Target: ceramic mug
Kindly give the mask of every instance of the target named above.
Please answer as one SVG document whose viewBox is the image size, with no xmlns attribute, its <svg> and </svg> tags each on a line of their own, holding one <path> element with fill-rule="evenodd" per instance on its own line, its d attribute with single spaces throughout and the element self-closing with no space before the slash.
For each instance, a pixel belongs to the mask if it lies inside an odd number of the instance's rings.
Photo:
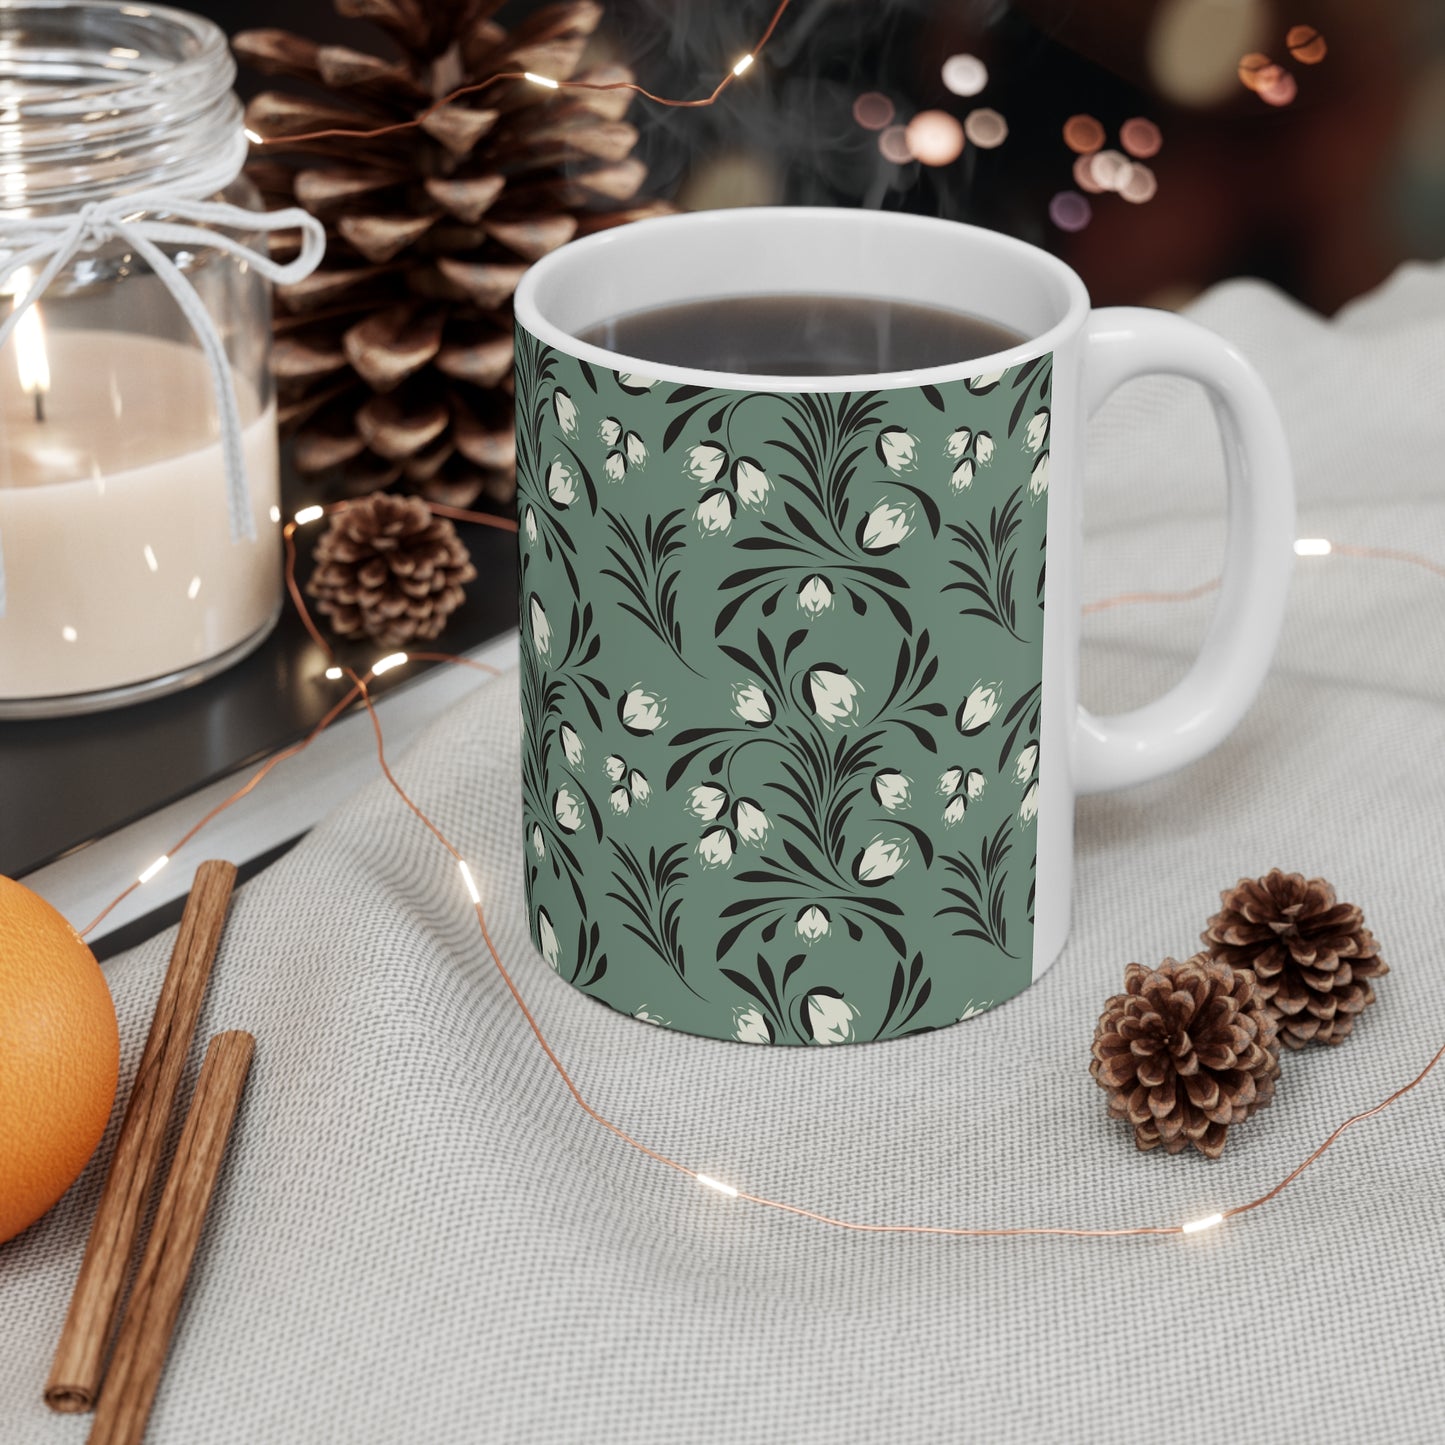
<svg viewBox="0 0 1445 1445">
<path fill-rule="evenodd" d="M 1083 282 L 1060 260 L 1012 238 L 941 220 L 865 211 L 759 207 L 644 220 L 565 245 L 530 268 L 515 295 L 523 782 L 527 901 L 535 946 L 565 980 L 631 1017 L 711 1037 L 757 1043 L 820 1044 L 894 1038 L 967 1019 L 1026 988 L 1060 953 L 1069 925 L 1075 795 L 1149 780 L 1200 757 L 1233 729 L 1263 681 L 1281 624 L 1292 557 L 1293 509 L 1289 458 L 1278 416 L 1256 372 L 1220 337 L 1171 313 L 1091 308 Z M 1079 706 L 1081 493 L 1086 418 L 1124 380 L 1156 371 L 1183 375 L 1207 387 L 1220 421 L 1229 476 L 1229 543 L 1219 601 L 1199 659 L 1160 700 L 1120 716 L 1094 716 Z M 804 377 L 726 374 L 611 353 L 576 337 L 609 317 L 706 298 L 794 293 L 882 297 L 980 315 L 1029 338 L 1002 353 L 956 365 L 874 375 Z"/>
</svg>

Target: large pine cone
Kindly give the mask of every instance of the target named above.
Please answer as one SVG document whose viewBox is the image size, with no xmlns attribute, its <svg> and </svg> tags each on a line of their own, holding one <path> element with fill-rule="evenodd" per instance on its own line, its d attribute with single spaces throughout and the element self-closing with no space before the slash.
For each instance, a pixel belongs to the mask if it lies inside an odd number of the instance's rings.
<svg viewBox="0 0 1445 1445">
<path fill-rule="evenodd" d="M 1126 968 L 1124 993 L 1110 998 L 1097 1024 L 1090 1070 L 1097 1083 L 1109 1093 L 1109 1113 L 1132 1124 L 1137 1148 L 1146 1152 L 1161 1146 L 1172 1155 L 1191 1145 L 1209 1158 L 1218 1158 L 1224 1147 L 1228 1130 L 1271 1102 L 1279 1069 L 1277 1031 L 1249 971 L 1235 971 L 1200 954 L 1182 963 L 1167 958 L 1153 971 L 1133 962 Z"/>
<path fill-rule="evenodd" d="M 464 599 L 464 584 L 477 576 L 465 547 L 449 520 L 434 517 L 425 501 L 380 493 L 351 503 L 333 514 L 328 529 L 317 541 L 314 551 L 315 568 L 306 588 L 340 638 L 365 636 L 385 646 L 403 646 L 417 639 L 435 639 L 449 616 Z"/>
<path fill-rule="evenodd" d="M 1254 971 L 1260 993 L 1278 1023 L 1282 1042 L 1296 1051 L 1311 1042 L 1337 1045 L 1352 1033 L 1355 1017 L 1376 998 L 1369 980 L 1389 972 L 1358 906 L 1338 902 L 1333 887 L 1323 878 L 1310 879 L 1276 869 L 1261 879 L 1244 879 L 1221 895 L 1222 909 L 1210 920 L 1202 938 L 1211 957 L 1236 967 Z"/>
<path fill-rule="evenodd" d="M 595 0 L 577 0 L 540 9 L 510 32 L 489 18 L 501 0 L 333 0 L 341 16 L 372 21 L 388 34 L 396 57 L 383 58 L 276 30 L 243 31 L 233 42 L 241 60 L 264 72 L 310 82 L 311 94 L 265 93 L 248 105 L 246 122 L 268 142 L 247 170 L 270 204 L 299 204 L 322 220 L 329 236 L 326 260 L 310 278 L 279 290 L 274 360 L 284 429 L 295 436 L 295 463 L 305 475 L 339 477 L 343 493 L 359 495 L 401 482 L 433 499 L 465 507 L 481 495 L 503 504 L 514 495 L 511 295 L 528 264 L 577 235 L 669 208 L 653 203 L 615 209 L 635 196 L 646 172 L 632 153 L 638 134 L 624 119 L 630 91 L 554 91 L 522 81 L 501 82 L 436 110 L 420 125 L 384 136 L 289 143 L 287 137 L 326 128 L 369 129 L 414 118 L 442 96 L 495 73 L 529 70 L 559 79 L 573 78 L 603 9 Z M 627 69 L 604 63 L 576 77 L 598 82 L 631 80 Z"/>
</svg>

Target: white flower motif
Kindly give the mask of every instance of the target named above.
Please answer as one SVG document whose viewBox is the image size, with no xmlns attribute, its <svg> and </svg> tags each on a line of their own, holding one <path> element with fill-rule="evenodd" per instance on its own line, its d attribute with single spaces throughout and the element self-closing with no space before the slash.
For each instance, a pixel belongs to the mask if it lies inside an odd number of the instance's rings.
<svg viewBox="0 0 1445 1445">
<path fill-rule="evenodd" d="M 976 1004 L 971 1000 L 967 1002 L 962 1013 L 958 1018 L 958 1022 L 962 1022 L 986 1012 L 993 1006 L 992 1001 L 986 1001 Z"/>
<path fill-rule="evenodd" d="M 525 511 L 524 526 L 527 537 L 530 544 L 535 544 L 538 533 L 537 521 L 532 507 L 528 506 Z"/>
<path fill-rule="evenodd" d="M 880 501 L 865 517 L 859 526 L 858 541 L 863 550 L 875 554 L 888 552 L 900 544 L 912 531 L 911 509 Z"/>
<path fill-rule="evenodd" d="M 891 878 L 907 864 L 906 843 L 900 839 L 884 839 L 880 837 L 875 839 L 860 851 L 854 863 L 853 872 L 857 881 L 864 884 L 878 885 Z"/>
<path fill-rule="evenodd" d="M 1044 452 L 1039 457 L 1032 469 L 1029 487 L 1030 494 L 1035 497 L 1042 495 L 1047 489 L 1049 476 L 1049 452 Z"/>
<path fill-rule="evenodd" d="M 553 811 L 557 822 L 564 832 L 571 834 L 577 832 L 583 824 L 582 803 L 566 786 L 558 789 L 554 796 Z"/>
<path fill-rule="evenodd" d="M 997 711 L 1001 701 L 1001 684 L 996 682 L 987 684 L 979 682 L 973 689 L 960 707 L 956 718 L 958 730 L 965 736 L 973 736 L 983 731 Z"/>
<path fill-rule="evenodd" d="M 728 799 L 726 792 L 712 785 L 697 785 L 690 790 L 687 807 L 695 816 L 705 821 L 714 821 L 727 805 Z"/>
<path fill-rule="evenodd" d="M 829 666 L 818 666 L 805 675 L 803 687 L 805 694 L 817 717 L 825 724 L 857 722 L 858 698 L 861 688 L 840 669 Z"/>
<path fill-rule="evenodd" d="M 878 772 L 875 776 L 872 785 L 873 795 L 880 806 L 891 812 L 908 806 L 910 799 L 911 780 L 896 770 L 889 769 Z"/>
<path fill-rule="evenodd" d="M 531 835 L 532 846 L 539 861 L 545 857 L 546 850 L 544 836 L 540 824 L 534 823 Z"/>
<path fill-rule="evenodd" d="M 733 486 L 741 503 L 749 507 L 761 507 L 765 502 L 771 488 L 771 483 L 765 472 L 750 458 L 743 457 L 734 462 L 731 475 Z"/>
<path fill-rule="evenodd" d="M 574 728 L 568 723 L 564 722 L 559 728 L 559 736 L 568 764 L 575 769 L 581 768 L 584 756 L 584 745 Z"/>
<path fill-rule="evenodd" d="M 658 384 L 657 379 L 640 373 L 615 373 L 618 384 L 623 390 L 632 394 L 642 394 Z"/>
<path fill-rule="evenodd" d="M 652 1025 L 662 1027 L 667 1026 L 668 1021 L 650 1012 L 644 1005 L 636 1011 L 633 1016 L 637 1020 Z"/>
<path fill-rule="evenodd" d="M 1050 428 L 1050 412 L 1048 408 L 1039 408 L 1031 419 L 1028 425 L 1024 440 L 1024 445 L 1031 453 L 1038 453 L 1048 439 Z"/>
<path fill-rule="evenodd" d="M 1020 806 L 1019 813 L 1020 822 L 1029 823 L 1036 817 L 1038 805 L 1038 781 L 1036 778 L 1029 786 L 1025 793 Z"/>
<path fill-rule="evenodd" d="M 975 474 L 974 462 L 968 458 L 964 458 L 953 471 L 951 478 L 951 486 L 956 491 L 962 491 L 971 487 Z"/>
<path fill-rule="evenodd" d="M 549 965 L 555 969 L 559 967 L 560 944 L 553 926 L 545 908 L 539 907 L 537 914 L 537 929 L 540 950 Z"/>
<path fill-rule="evenodd" d="M 609 780 L 616 783 L 621 781 L 627 770 L 625 762 L 619 755 L 610 755 L 604 760 L 603 767 L 605 773 Z"/>
<path fill-rule="evenodd" d="M 648 455 L 648 450 L 640 435 L 634 431 L 629 430 L 626 434 L 624 440 L 624 447 L 629 465 L 640 470 L 645 466 Z"/>
<path fill-rule="evenodd" d="M 1027 781 L 1032 775 L 1037 762 L 1038 748 L 1037 743 L 1030 743 L 1020 751 L 1015 762 L 1015 780 L 1021 783 Z"/>
<path fill-rule="evenodd" d="M 547 486 L 548 494 L 553 503 L 560 508 L 570 507 L 577 498 L 576 484 L 571 469 L 558 459 L 553 461 L 547 475 Z"/>
<path fill-rule="evenodd" d="M 895 425 L 886 427 L 880 432 L 876 442 L 876 450 L 879 458 L 888 469 L 895 473 L 912 470 L 916 467 L 917 439 L 902 426 Z"/>
<path fill-rule="evenodd" d="M 761 844 L 765 839 L 772 824 L 763 810 L 750 800 L 742 799 L 735 804 L 733 810 L 733 822 L 739 836 L 745 843 Z"/>
<path fill-rule="evenodd" d="M 975 439 L 974 454 L 979 466 L 986 466 L 991 462 L 995 449 L 995 444 L 990 434 L 985 431 L 980 431 Z"/>
<path fill-rule="evenodd" d="M 820 575 L 815 574 L 808 577 L 800 584 L 797 595 L 798 607 L 810 615 L 816 617 L 832 606 L 834 594 L 831 586 L 826 578 Z"/>
<path fill-rule="evenodd" d="M 844 1042 L 849 1038 L 857 1012 L 851 1005 L 831 991 L 818 990 L 807 994 L 807 1024 L 816 1044 L 829 1045 Z"/>
<path fill-rule="evenodd" d="M 725 451 L 709 442 L 692 446 L 688 451 L 685 470 L 688 475 L 701 484 L 706 485 L 713 483 L 727 466 L 728 457 Z"/>
<path fill-rule="evenodd" d="M 965 386 L 972 393 L 976 395 L 985 394 L 993 389 L 1002 378 L 1003 372 L 994 372 L 990 373 L 985 373 L 965 379 Z"/>
<path fill-rule="evenodd" d="M 609 802 L 614 812 L 621 815 L 629 812 L 631 805 L 631 797 L 627 789 L 619 786 L 611 791 L 609 795 Z"/>
<path fill-rule="evenodd" d="M 706 867 L 729 867 L 734 854 L 734 838 L 727 828 L 716 828 L 703 835 L 697 846 L 697 852 Z"/>
<path fill-rule="evenodd" d="M 614 417 L 609 416 L 604 418 L 599 425 L 598 432 L 599 437 L 607 447 L 615 446 L 622 434 L 622 428 L 620 422 Z"/>
<path fill-rule="evenodd" d="M 966 813 L 967 800 L 964 794 L 960 793 L 950 798 L 944 810 L 943 817 L 945 824 L 951 827 L 962 821 Z"/>
<path fill-rule="evenodd" d="M 728 493 L 718 490 L 713 490 L 704 495 L 696 510 L 695 514 L 699 529 L 703 534 L 716 534 L 729 532 L 735 514 L 735 503 Z"/>
<path fill-rule="evenodd" d="M 969 447 L 972 437 L 971 429 L 965 426 L 960 426 L 950 433 L 945 443 L 945 454 L 951 459 L 956 461 L 963 457 Z"/>
<path fill-rule="evenodd" d="M 946 796 L 957 792 L 961 785 L 964 771 L 958 767 L 951 767 L 940 776 L 938 786 L 939 793 Z"/>
<path fill-rule="evenodd" d="M 733 711 L 742 720 L 750 725 L 759 726 L 769 723 L 773 717 L 772 704 L 763 690 L 756 682 L 749 682 L 735 685 L 733 689 Z"/>
<path fill-rule="evenodd" d="M 558 387 L 553 396 L 554 409 L 559 426 L 566 435 L 575 437 L 577 426 L 577 408 L 566 391 Z"/>
<path fill-rule="evenodd" d="M 772 1029 L 765 1017 L 755 1006 L 735 1011 L 735 1038 L 743 1043 L 764 1044 L 771 1044 L 773 1040 Z"/>
<path fill-rule="evenodd" d="M 551 630 L 544 608 L 536 596 L 531 596 L 529 606 L 529 617 L 534 647 L 540 657 L 546 658 L 550 652 Z"/>
<path fill-rule="evenodd" d="M 829 933 L 831 921 L 827 909 L 817 905 L 811 905 L 800 910 L 795 921 L 795 931 L 809 946 Z"/>
<path fill-rule="evenodd" d="M 632 735 L 645 736 L 654 732 L 663 724 L 666 708 L 666 700 L 649 693 L 638 684 L 623 695 L 619 702 L 618 712 L 621 723 Z"/>
<path fill-rule="evenodd" d="M 969 800 L 973 801 L 977 799 L 983 794 L 986 784 L 985 774 L 980 769 L 970 769 L 964 780 L 964 790 Z"/>
<path fill-rule="evenodd" d="M 634 803 L 645 804 L 650 798 L 651 788 L 648 779 L 640 771 L 632 770 L 629 780 L 629 786 Z"/>
<path fill-rule="evenodd" d="M 621 451 L 614 449 L 606 457 L 604 463 L 604 470 L 609 480 L 615 482 L 623 480 L 627 468 L 626 459 Z"/>
</svg>

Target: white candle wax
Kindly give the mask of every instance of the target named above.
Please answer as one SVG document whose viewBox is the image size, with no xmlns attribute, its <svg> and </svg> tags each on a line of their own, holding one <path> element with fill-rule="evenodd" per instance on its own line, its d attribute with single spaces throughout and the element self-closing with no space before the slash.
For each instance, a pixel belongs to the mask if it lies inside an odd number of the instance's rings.
<svg viewBox="0 0 1445 1445">
<path fill-rule="evenodd" d="M 44 398 L 44 420 L 37 419 L 33 397 L 23 392 L 10 346 L 0 356 L 0 528 L 8 585 L 7 612 L 0 620 L 0 701 L 62 696 L 127 686 L 184 670 L 265 633 L 279 607 L 279 492 L 275 405 L 260 409 L 254 390 L 238 378 L 245 461 L 258 540 L 232 542 L 212 376 L 200 351 L 177 343 L 134 334 L 51 330 L 45 336 L 51 384 Z"/>
</svg>

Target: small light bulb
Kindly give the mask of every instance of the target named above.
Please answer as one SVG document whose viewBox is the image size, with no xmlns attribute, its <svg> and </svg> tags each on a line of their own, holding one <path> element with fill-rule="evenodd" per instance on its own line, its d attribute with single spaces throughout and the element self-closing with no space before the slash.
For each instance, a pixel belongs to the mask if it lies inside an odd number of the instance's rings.
<svg viewBox="0 0 1445 1445">
<path fill-rule="evenodd" d="M 469 867 L 465 860 L 458 859 L 459 868 L 471 899 L 474 904 L 481 904 L 481 896 Z"/>
<path fill-rule="evenodd" d="M 407 662 L 409 658 L 405 652 L 396 652 L 383 657 L 373 664 L 371 671 L 374 676 L 379 676 L 388 671 Z"/>
<path fill-rule="evenodd" d="M 326 679 L 334 681 L 342 678 L 343 674 L 342 668 L 338 666 L 331 666 L 326 669 L 324 675 Z"/>
<path fill-rule="evenodd" d="M 303 508 L 295 514 L 294 520 L 297 525 L 305 525 L 322 517 L 325 510 L 321 505 L 314 504 Z"/>
<path fill-rule="evenodd" d="M 523 73 L 527 80 L 542 87 L 553 89 L 560 89 L 559 82 L 554 79 L 527 71 Z"/>
<path fill-rule="evenodd" d="M 243 132 L 248 141 L 255 145 L 263 145 L 266 139 L 249 127 L 243 127 Z"/>
<path fill-rule="evenodd" d="M 279 507 L 273 504 L 270 508 L 269 512 L 269 516 L 272 523 L 279 523 L 281 520 L 281 512 Z"/>
<path fill-rule="evenodd" d="M 1296 556 L 1318 556 L 1329 555 L 1333 549 L 1330 540 L 1323 538 L 1300 538 L 1295 541 L 1294 549 Z"/>
<path fill-rule="evenodd" d="M 737 1198 L 740 1192 L 736 1187 L 701 1173 L 696 1173 L 695 1178 L 699 1184 L 714 1190 L 728 1197 Z"/>
<path fill-rule="evenodd" d="M 1181 1232 L 1185 1234 L 1197 1233 L 1214 1227 L 1222 1223 L 1224 1219 L 1223 1214 L 1217 1212 L 1208 1216 L 1181 1225 Z"/>
<path fill-rule="evenodd" d="M 152 880 L 169 862 L 169 855 L 163 854 L 138 875 L 138 882 L 143 885 Z"/>
<path fill-rule="evenodd" d="M 753 64 L 754 56 L 750 53 L 743 55 L 732 68 L 732 72 L 734 76 L 740 76 Z"/>
</svg>

